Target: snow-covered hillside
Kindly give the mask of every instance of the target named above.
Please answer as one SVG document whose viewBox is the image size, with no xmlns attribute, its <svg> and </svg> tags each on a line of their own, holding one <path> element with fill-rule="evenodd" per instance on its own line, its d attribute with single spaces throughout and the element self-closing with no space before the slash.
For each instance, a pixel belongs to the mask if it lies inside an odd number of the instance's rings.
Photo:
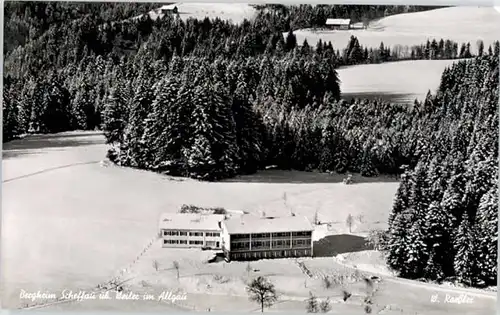
<svg viewBox="0 0 500 315">
<path fill-rule="evenodd" d="M 380 98 L 384 100 L 401 103 L 413 103 L 414 99 L 423 100 L 429 90 L 434 94 L 439 86 L 442 73 L 446 67 L 449 67 L 458 60 L 417 60 L 415 61 L 406 61 L 377 64 L 361 65 L 342 68 L 337 70 L 339 75 L 341 89 L 343 97 L 347 99 L 354 98 Z"/>
<path fill-rule="evenodd" d="M 345 48 L 351 35 L 356 36 L 362 45 L 368 47 L 378 47 L 382 41 L 386 46 L 405 45 L 411 46 L 425 43 L 427 39 L 449 39 L 459 43 L 471 42 L 471 51 L 476 51 L 476 42 L 480 39 L 484 41 L 486 47 L 495 41 L 500 39 L 500 14 L 494 7 L 451 7 L 422 12 L 394 15 L 372 22 L 367 30 L 332 31 L 322 30 L 300 30 L 295 32 L 299 44 L 306 38 L 309 44 L 315 45 L 318 40 L 331 41 L 335 48 Z"/>
<path fill-rule="evenodd" d="M 234 23 L 241 23 L 244 19 L 251 20 L 256 14 L 256 10 L 248 4 L 240 3 L 177 3 L 174 5 L 170 5 L 177 7 L 179 15 L 182 19 L 194 18 L 199 19 L 204 19 L 205 17 L 212 18 L 219 18 L 223 20 L 230 20 Z M 161 7 L 148 13 L 153 20 L 164 15 L 161 12 Z"/>
</svg>

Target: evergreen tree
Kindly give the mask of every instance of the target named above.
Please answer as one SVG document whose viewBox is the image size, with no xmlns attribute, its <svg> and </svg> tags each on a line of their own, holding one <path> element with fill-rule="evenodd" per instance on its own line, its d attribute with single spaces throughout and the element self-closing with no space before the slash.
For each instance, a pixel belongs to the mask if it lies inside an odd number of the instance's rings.
<svg viewBox="0 0 500 315">
<path fill-rule="evenodd" d="M 72 101 L 72 107 L 71 112 L 73 120 L 72 126 L 77 129 L 84 129 L 82 130 L 94 129 L 96 126 L 95 122 L 96 120 L 96 109 L 93 101 L 91 98 L 90 88 L 85 82 L 78 89 Z"/>
<path fill-rule="evenodd" d="M 433 201 L 430 205 L 425 216 L 425 229 L 426 241 L 430 254 L 424 274 L 425 278 L 432 279 L 443 280 L 445 276 L 449 276 L 453 275 L 453 260 L 449 258 L 455 254 L 451 250 L 453 247 L 451 235 L 452 220 L 450 214 L 446 212 L 442 209 L 437 201 Z"/>
<path fill-rule="evenodd" d="M 70 98 L 69 93 L 61 84 L 58 77 L 54 74 L 51 74 L 47 79 L 40 87 L 41 89 L 41 111 L 36 119 L 39 120 L 39 127 L 42 132 L 58 132 L 70 130 L 70 121 L 69 104 Z"/>
<path fill-rule="evenodd" d="M 388 248 L 387 259 L 388 266 L 392 269 L 398 272 L 401 277 L 412 277 L 414 274 L 413 266 L 410 265 L 410 261 L 415 258 L 410 256 L 410 250 L 412 240 L 410 235 L 411 231 L 413 216 L 410 210 L 408 210 L 395 215 L 389 228 L 389 234 L 387 248 Z"/>
<path fill-rule="evenodd" d="M 405 268 L 406 274 L 403 275 L 403 277 L 414 278 L 418 278 L 423 276 L 426 269 L 428 260 L 430 256 L 429 249 L 425 243 L 425 234 L 422 221 L 418 219 L 417 220 L 418 216 L 414 216 L 413 223 L 409 231 L 409 235 L 408 239 L 409 243 L 406 249 L 408 257 L 407 261 L 405 262 L 407 266 Z"/>
<path fill-rule="evenodd" d="M 103 126 L 104 134 L 106 138 L 106 142 L 110 144 L 120 144 L 123 140 L 123 133 L 127 122 L 127 118 L 126 101 L 125 96 L 123 92 L 123 86 L 119 84 L 112 89 L 105 105 L 103 113 Z"/>
<path fill-rule="evenodd" d="M 205 78 L 200 78 L 199 85 L 195 88 L 194 97 L 194 110 L 192 116 L 192 123 L 191 128 L 193 132 L 190 148 L 184 148 L 184 155 L 187 161 L 188 171 L 190 175 L 203 180 L 217 180 L 226 177 L 230 177 L 235 175 L 237 171 L 237 162 L 238 158 L 237 153 L 235 126 L 229 104 L 223 88 L 218 84 L 211 83 Z"/>
<path fill-rule="evenodd" d="M 333 126 L 326 123 L 322 130 L 321 149 L 321 155 L 319 159 L 319 164 L 318 168 L 322 171 L 333 171 L 335 168 L 334 160 L 335 162 L 334 155 L 336 150 L 335 131 Z"/>
<path fill-rule="evenodd" d="M 373 156 L 371 151 L 371 147 L 370 143 L 364 144 L 362 156 L 360 172 L 362 176 L 368 177 L 372 177 L 377 175 L 378 173 L 374 165 L 373 160 Z"/>
<path fill-rule="evenodd" d="M 153 99 L 152 87 L 147 77 L 143 73 L 136 81 L 135 93 L 130 105 L 130 109 L 129 113 L 128 122 L 124 131 L 124 135 L 120 157 L 122 165 L 126 165 L 141 168 L 147 166 L 146 160 L 147 150 L 143 136 L 145 124 L 144 123 L 150 110 Z"/>
<path fill-rule="evenodd" d="M 479 254 L 479 263 L 481 271 L 480 277 L 488 285 L 496 285 L 497 281 L 497 271 L 498 231 L 498 187 L 495 181 L 495 183 L 486 194 L 482 198 L 478 210 L 476 225 L 478 240 L 477 239 Z"/>
<path fill-rule="evenodd" d="M 484 53 L 484 42 L 482 40 L 478 40 L 477 44 L 478 50 L 477 56 L 482 57 Z"/>
<path fill-rule="evenodd" d="M 150 168 L 166 173 L 180 175 L 182 167 L 182 149 L 184 146 L 185 139 L 181 138 L 181 130 L 187 122 L 180 120 L 178 99 L 179 89 L 178 78 L 168 76 L 159 81 L 155 87 L 155 97 L 152 103 L 152 108 L 145 122 L 144 138 L 146 154 L 146 159 Z"/>
<path fill-rule="evenodd" d="M 478 252 L 476 246 L 477 235 L 474 227 L 469 220 L 468 212 L 465 212 L 458 230 L 457 237 L 454 244 L 456 252 L 454 263 L 455 272 L 459 281 L 465 284 L 473 286 L 477 284 L 479 273 L 479 269 Z"/>
<path fill-rule="evenodd" d="M 254 111 L 250 102 L 250 94 L 243 75 L 241 72 L 237 79 L 237 84 L 232 101 L 232 111 L 235 123 L 237 143 L 239 151 L 238 155 L 240 160 L 239 163 L 241 170 L 244 172 L 252 173 L 256 171 L 260 165 L 263 154 L 263 149 L 262 136 L 260 132 L 261 129 L 259 125 L 260 121 L 257 113 Z"/>
<path fill-rule="evenodd" d="M 290 30 L 287 35 L 286 39 L 285 46 L 286 51 L 290 51 L 294 50 L 297 46 L 297 40 L 295 35 L 292 30 Z"/>
<path fill-rule="evenodd" d="M 388 224 L 391 229 L 394 219 L 398 214 L 402 213 L 410 207 L 409 197 L 410 191 L 410 174 L 407 170 L 400 176 L 400 183 L 398 187 L 393 205 L 393 208 L 389 216 Z"/>
<path fill-rule="evenodd" d="M 3 142 L 6 142 L 12 140 L 20 134 L 19 117 L 19 111 L 16 103 L 17 103 L 14 93 L 12 93 L 10 87 L 6 83 L 3 90 L 3 110 L 2 114 L 3 122 L 2 124 L 3 128 Z"/>
</svg>

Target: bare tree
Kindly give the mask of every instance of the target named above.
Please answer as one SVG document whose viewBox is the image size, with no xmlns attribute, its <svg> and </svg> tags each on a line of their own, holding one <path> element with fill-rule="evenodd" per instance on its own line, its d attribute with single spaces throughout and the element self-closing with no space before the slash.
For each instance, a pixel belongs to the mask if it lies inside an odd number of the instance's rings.
<svg viewBox="0 0 500 315">
<path fill-rule="evenodd" d="M 319 310 L 319 304 L 316 296 L 311 292 L 309 292 L 309 297 L 306 301 L 306 309 L 307 313 L 317 313 Z"/>
<path fill-rule="evenodd" d="M 370 23 L 369 19 L 367 17 L 363 17 L 362 20 L 363 28 L 366 29 L 367 29 Z"/>
<path fill-rule="evenodd" d="M 178 262 L 177 261 L 173 261 L 173 267 L 176 271 L 177 275 L 177 279 L 179 279 L 179 272 L 180 266 Z"/>
<path fill-rule="evenodd" d="M 319 308 L 322 313 L 326 313 L 330 311 L 332 309 L 331 302 L 329 298 L 327 298 L 327 299 L 320 302 Z"/>
<path fill-rule="evenodd" d="M 306 301 L 306 311 L 309 313 L 316 313 L 320 312 L 325 313 L 329 312 L 332 308 L 331 306 L 331 302 L 329 298 L 320 302 L 318 300 L 316 296 L 310 292 L 309 293 L 309 297 Z"/>
<path fill-rule="evenodd" d="M 366 245 L 369 247 L 373 247 L 374 250 L 383 251 L 387 250 L 386 249 L 387 245 L 388 232 L 383 230 L 377 229 L 376 230 L 372 230 L 370 231 L 366 240 Z"/>
<path fill-rule="evenodd" d="M 266 277 L 259 276 L 250 283 L 246 288 L 249 295 L 249 299 L 258 303 L 261 308 L 261 312 L 264 312 L 264 307 L 269 307 L 273 305 L 278 299 L 274 284 L 270 282 Z"/>
<path fill-rule="evenodd" d="M 352 233 L 352 228 L 354 221 L 353 215 L 349 214 L 346 219 L 346 224 L 349 229 L 349 233 Z"/>
<path fill-rule="evenodd" d="M 248 262 L 246 268 L 247 275 L 248 279 L 250 277 L 250 273 L 252 270 L 252 268 L 250 262 Z"/>
<path fill-rule="evenodd" d="M 317 209 L 314 215 L 314 219 L 313 220 L 315 225 L 319 225 L 318 211 Z"/>
<path fill-rule="evenodd" d="M 365 313 L 369 314 L 372 312 L 372 308 L 374 296 L 377 290 L 374 285 L 374 283 L 371 279 L 367 278 L 362 279 L 364 280 L 366 287 L 367 294 L 364 300 L 364 309 Z"/>
<path fill-rule="evenodd" d="M 364 215 L 362 214 L 360 214 L 356 216 L 356 219 L 359 221 L 357 222 L 364 223 Z"/>
<path fill-rule="evenodd" d="M 157 260 L 153 260 L 152 265 L 156 272 L 157 271 L 158 271 L 160 266 L 159 262 Z"/>
<path fill-rule="evenodd" d="M 327 275 L 322 278 L 323 285 L 326 289 L 330 289 L 332 287 L 333 283 L 333 282 L 329 275 L 328 277 Z"/>
<path fill-rule="evenodd" d="M 284 204 L 286 209 L 288 209 L 290 211 L 290 215 L 293 216 L 295 216 L 295 214 L 292 207 L 288 204 L 288 201 L 287 194 L 288 193 L 284 192 L 283 197 Z"/>
</svg>

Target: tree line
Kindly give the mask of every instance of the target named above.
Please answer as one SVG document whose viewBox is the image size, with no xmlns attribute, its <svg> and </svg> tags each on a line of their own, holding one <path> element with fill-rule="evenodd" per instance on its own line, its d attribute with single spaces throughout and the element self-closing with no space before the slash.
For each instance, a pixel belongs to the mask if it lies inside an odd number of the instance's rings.
<svg viewBox="0 0 500 315">
<path fill-rule="evenodd" d="M 454 41 L 441 39 L 438 42 L 436 39 L 428 40 L 425 44 L 409 46 L 397 45 L 391 48 L 387 46 L 381 41 L 379 48 L 371 48 L 363 47 L 355 36 L 351 36 L 346 48 L 340 51 L 335 52 L 334 58 L 336 66 L 345 66 L 363 64 L 373 64 L 409 60 L 438 60 L 467 59 L 479 56 L 489 55 L 490 56 L 498 56 L 500 51 L 500 44 L 497 40 L 485 50 L 484 42 L 480 39 L 477 43 L 477 52 L 471 52 L 471 43 L 463 43 L 460 45 Z M 332 45 L 330 43 L 326 43 L 321 40 L 319 40 L 314 50 L 315 54 L 320 54 Z M 294 46 L 287 44 L 296 42 L 293 32 L 289 32 L 286 39 L 287 46 Z M 306 39 L 301 46 L 303 51 L 309 51 L 310 47 Z"/>
<path fill-rule="evenodd" d="M 23 1 L 21 2 L 9 2 L 5 4 L 4 9 L 5 24 L 4 33 L 4 55 L 6 55 L 16 48 L 38 38 L 53 25 L 64 25 L 71 21 L 76 21 L 87 16 L 98 17 L 99 20 L 106 21 L 117 21 L 125 19 L 147 12 L 162 5 L 158 3 L 107 3 L 103 2 L 99 3 L 46 2 L 36 1 Z"/>
<path fill-rule="evenodd" d="M 413 6 L 367 5 L 311 5 L 309 4 L 297 5 L 267 4 L 265 5 L 253 5 L 259 11 L 256 19 L 259 24 L 267 25 L 281 32 L 287 32 L 291 30 L 314 28 L 324 28 L 327 18 L 340 18 L 351 19 L 352 23 L 360 22 L 364 22 L 397 14 L 426 11 L 434 9 L 442 8 L 442 6 Z"/>
<path fill-rule="evenodd" d="M 111 69 L 123 64 L 134 63 L 136 68 L 144 63 L 143 47 L 148 47 L 148 59 L 168 64 L 175 54 L 182 58 L 206 58 L 210 61 L 220 58 L 230 61 L 259 56 L 286 59 L 288 55 L 305 56 L 327 68 L 356 63 L 394 61 L 396 55 L 383 46 L 378 50 L 363 50 L 356 38 L 352 38 L 344 51 L 335 50 L 331 43 L 319 42 L 314 49 L 305 43 L 299 47 L 294 35 L 283 38 L 282 33 L 253 22 L 246 21 L 239 25 L 234 25 L 226 21 L 205 19 L 201 21 L 190 19 L 185 22 L 174 16 L 166 16 L 160 20 L 152 21 L 149 16 L 110 23 L 109 18 L 127 17 L 150 7 L 141 7 L 135 11 L 107 3 L 100 14 L 83 14 L 87 8 L 72 4 L 68 6 L 55 3 L 41 5 L 25 3 L 9 7 L 10 17 L 6 21 L 6 25 L 17 25 L 20 17 L 46 31 L 30 39 L 26 44 L 15 49 L 6 56 L 4 78 L 4 108 L 9 115 L 4 115 L 4 142 L 28 132 L 53 132 L 77 129 L 92 129 L 101 127 L 104 102 L 109 95 L 112 82 L 102 83 L 104 73 L 112 73 Z M 76 16 L 65 23 L 61 18 L 70 13 Z M 300 84 L 293 84 L 295 89 Z"/>
<path fill-rule="evenodd" d="M 427 129 L 428 136 L 419 138 L 421 154 L 414 167 L 405 170 L 400 183 L 389 222 L 388 245 L 388 264 L 405 278 L 423 278 L 440 281 L 451 278 L 470 286 L 496 285 L 497 277 L 498 169 L 498 57 L 483 57 L 472 61 L 460 62 L 444 72 L 438 94 L 427 99 L 425 118 L 417 122 L 416 129 L 421 132 Z"/>
</svg>

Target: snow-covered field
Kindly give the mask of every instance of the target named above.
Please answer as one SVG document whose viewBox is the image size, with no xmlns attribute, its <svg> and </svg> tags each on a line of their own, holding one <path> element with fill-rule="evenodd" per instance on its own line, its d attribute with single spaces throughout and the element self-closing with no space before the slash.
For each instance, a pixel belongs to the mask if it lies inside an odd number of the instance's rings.
<svg viewBox="0 0 500 315">
<path fill-rule="evenodd" d="M 322 298 L 329 296 L 334 304 L 332 314 L 361 314 L 364 288 L 358 274 L 377 274 L 382 278 L 377 291 L 373 313 L 388 314 L 492 314 L 495 308 L 496 294 L 472 290 L 458 289 L 393 278 L 377 251 L 359 251 L 359 242 L 370 229 L 385 228 L 398 183 L 394 178 L 367 179 L 354 175 L 354 185 L 342 185 L 343 176 L 300 172 L 266 171 L 217 183 L 203 183 L 188 179 L 175 179 L 148 172 L 119 167 L 102 163 L 107 149 L 102 134 L 95 132 L 72 132 L 54 135 L 31 136 L 4 145 L 2 165 L 2 207 L 0 295 L 3 308 L 15 308 L 36 304 L 20 297 L 20 290 L 49 292 L 59 294 L 62 290 L 87 291 L 117 275 L 121 275 L 126 291 L 157 294 L 161 292 L 180 289 L 187 294 L 187 299 L 175 303 L 151 301 L 93 300 L 48 306 L 49 310 L 94 310 L 179 311 L 183 310 L 258 311 L 258 305 L 250 302 L 244 288 L 250 278 L 259 275 L 268 276 L 276 285 L 281 300 L 269 311 L 304 311 L 304 302 L 310 291 Z M 291 211 L 312 220 L 316 212 L 322 224 L 315 233 L 316 245 L 324 250 L 335 243 L 336 256 L 295 259 L 262 260 L 250 263 L 253 271 L 246 272 L 247 262 L 206 263 L 212 253 L 198 250 L 163 249 L 157 241 L 145 250 L 156 235 L 159 216 L 162 212 L 176 212 L 184 203 L 202 206 L 221 207 L 276 216 L 289 215 Z M 500 15 L 492 9 L 469 7 L 436 10 L 432 12 L 395 16 L 380 20 L 367 31 L 337 32 L 318 36 L 344 48 L 351 33 L 359 37 L 361 44 L 378 46 L 381 40 L 388 44 L 420 44 L 429 37 L 442 37 L 459 41 L 492 40 L 498 38 Z M 421 97 L 438 86 L 441 73 L 450 61 L 416 61 L 352 67 L 339 70 L 344 96 L 383 94 L 406 100 Z M 219 17 L 239 22 L 254 15 L 255 11 L 246 4 L 178 4 L 181 17 Z M 465 293 L 472 297 L 472 302 L 464 304 L 445 303 L 446 295 L 455 297 Z M 343 282 L 329 289 L 323 288 L 322 277 L 326 275 Z M 351 236 L 344 236 L 349 232 L 345 222 L 350 213 L 355 219 Z M 340 301 L 341 288 L 354 294 L 347 302 Z M 299 268 L 299 260 L 312 273 L 312 279 Z M 172 267 L 174 261 L 180 262 L 179 279 Z M 441 303 L 432 303 L 430 297 L 437 293 Z M 160 265 L 156 272 L 151 263 L 156 260 Z M 318 35 L 310 32 L 296 32 L 300 42 L 300 34 Z"/>
<path fill-rule="evenodd" d="M 176 212 L 183 203 L 208 206 L 220 206 L 232 209 L 240 209 L 256 213 L 265 210 L 268 215 L 289 215 L 289 210 L 284 206 L 283 193 L 287 194 L 288 205 L 298 214 L 306 214 L 311 220 L 317 209 L 321 220 L 331 222 L 331 231 L 346 231 L 345 220 L 349 212 L 353 215 L 364 214 L 364 223 L 354 227 L 354 231 L 366 230 L 373 226 L 383 226 L 397 186 L 396 182 L 370 182 L 347 186 L 339 183 L 340 178 L 332 177 L 332 183 L 325 182 L 324 178 L 316 184 L 310 177 L 307 184 L 254 182 L 255 177 L 250 177 L 249 182 L 243 177 L 238 182 L 204 183 L 191 180 L 178 181 L 147 172 L 113 166 L 105 167 L 98 162 L 105 156 L 106 148 L 101 135 L 72 133 L 63 135 L 29 137 L 4 146 L 2 208 L 2 277 L 1 281 L 3 300 L 6 306 L 14 307 L 19 305 L 18 298 L 19 290 L 55 290 L 93 287 L 127 265 L 156 233 L 158 219 L 161 212 Z"/>
<path fill-rule="evenodd" d="M 380 98 L 388 101 L 400 103 L 413 103 L 414 99 L 424 100 L 429 90 L 434 93 L 439 86 L 442 73 L 446 67 L 449 67 L 458 60 L 418 60 L 416 61 L 405 61 L 377 64 L 362 65 L 342 68 L 337 70 L 341 83 L 340 87 L 342 92 L 343 98 L 347 99 L 354 98 Z"/>
<path fill-rule="evenodd" d="M 174 180 L 156 174 L 99 163 L 106 151 L 102 136 L 96 133 L 70 133 L 57 135 L 29 137 L 4 146 L 2 203 L 1 292 L 3 307 L 14 308 L 34 304 L 30 301 L 18 299 L 20 290 L 60 293 L 64 289 L 86 291 L 124 271 L 125 289 L 142 294 L 146 292 L 158 294 L 162 291 L 181 289 L 187 294 L 187 299 L 175 303 L 146 301 L 91 300 L 48 306 L 53 310 L 127 309 L 144 310 L 228 310 L 253 311 L 259 307 L 249 301 L 243 285 L 252 276 L 265 275 L 273 279 L 281 296 L 280 302 L 271 309 L 278 311 L 304 311 L 304 300 L 311 291 L 320 297 L 330 296 L 335 305 L 333 313 L 359 315 L 364 285 L 354 277 L 356 271 L 333 257 L 301 259 L 315 277 L 310 278 L 303 273 L 294 259 L 251 262 L 254 271 L 247 275 L 245 262 L 207 263 L 210 253 L 197 250 L 162 249 L 156 241 L 148 250 L 144 250 L 156 235 L 157 221 L 161 212 L 176 212 L 183 203 L 240 209 L 255 213 L 265 210 L 268 215 L 287 215 L 291 209 L 312 219 L 317 209 L 320 221 L 331 224 L 320 228 L 322 235 L 346 233 L 345 219 L 349 213 L 358 218 L 352 232 L 360 234 L 372 228 L 384 227 L 397 186 L 396 181 L 389 179 L 365 181 L 355 176 L 356 185 L 343 185 L 339 176 L 291 173 L 292 183 L 286 183 L 287 173 L 272 171 L 219 183 L 203 183 L 192 180 Z M 429 304 L 434 288 L 429 285 L 414 285 L 394 279 L 381 282 L 375 309 L 387 308 L 383 313 L 408 313 L 442 314 L 446 311 L 475 314 L 493 310 L 495 306 L 494 296 L 477 296 L 471 305 Z M 326 289 L 322 286 L 321 275 L 329 275 L 337 279 L 344 275 L 344 285 Z M 341 286 L 353 292 L 353 298 L 346 303 L 339 300 Z M 180 277 L 171 269 L 174 259 L 180 263 Z M 157 273 L 152 266 L 153 259 L 159 261 L 160 268 Z M 451 289 L 445 289 L 443 294 L 459 295 Z M 282 200 L 285 192 L 287 196 L 288 209 Z"/>
<path fill-rule="evenodd" d="M 176 3 L 175 6 L 177 6 L 179 15 L 182 19 L 195 18 L 201 20 L 207 17 L 213 19 L 218 17 L 223 20 L 230 20 L 234 23 L 240 23 L 245 19 L 250 20 L 256 16 L 256 10 L 248 4 L 240 3 Z M 163 16 L 159 10 L 152 10 L 149 14 L 152 19 L 155 19 Z"/>
<path fill-rule="evenodd" d="M 338 49 L 346 48 L 351 35 L 356 36 L 362 45 L 366 47 L 379 48 L 381 41 L 386 46 L 405 45 L 409 46 L 423 44 L 429 39 L 450 39 L 460 44 L 470 42 L 472 51 L 476 51 L 476 40 L 483 39 L 486 48 L 495 41 L 500 39 L 500 14 L 494 7 L 459 7 L 445 8 L 422 12 L 394 15 L 372 22 L 367 30 L 334 31 L 320 30 L 301 30 L 294 32 L 300 44 L 306 39 L 310 45 L 315 45 L 319 39 L 327 42 L 331 41 L 333 46 Z"/>
</svg>

